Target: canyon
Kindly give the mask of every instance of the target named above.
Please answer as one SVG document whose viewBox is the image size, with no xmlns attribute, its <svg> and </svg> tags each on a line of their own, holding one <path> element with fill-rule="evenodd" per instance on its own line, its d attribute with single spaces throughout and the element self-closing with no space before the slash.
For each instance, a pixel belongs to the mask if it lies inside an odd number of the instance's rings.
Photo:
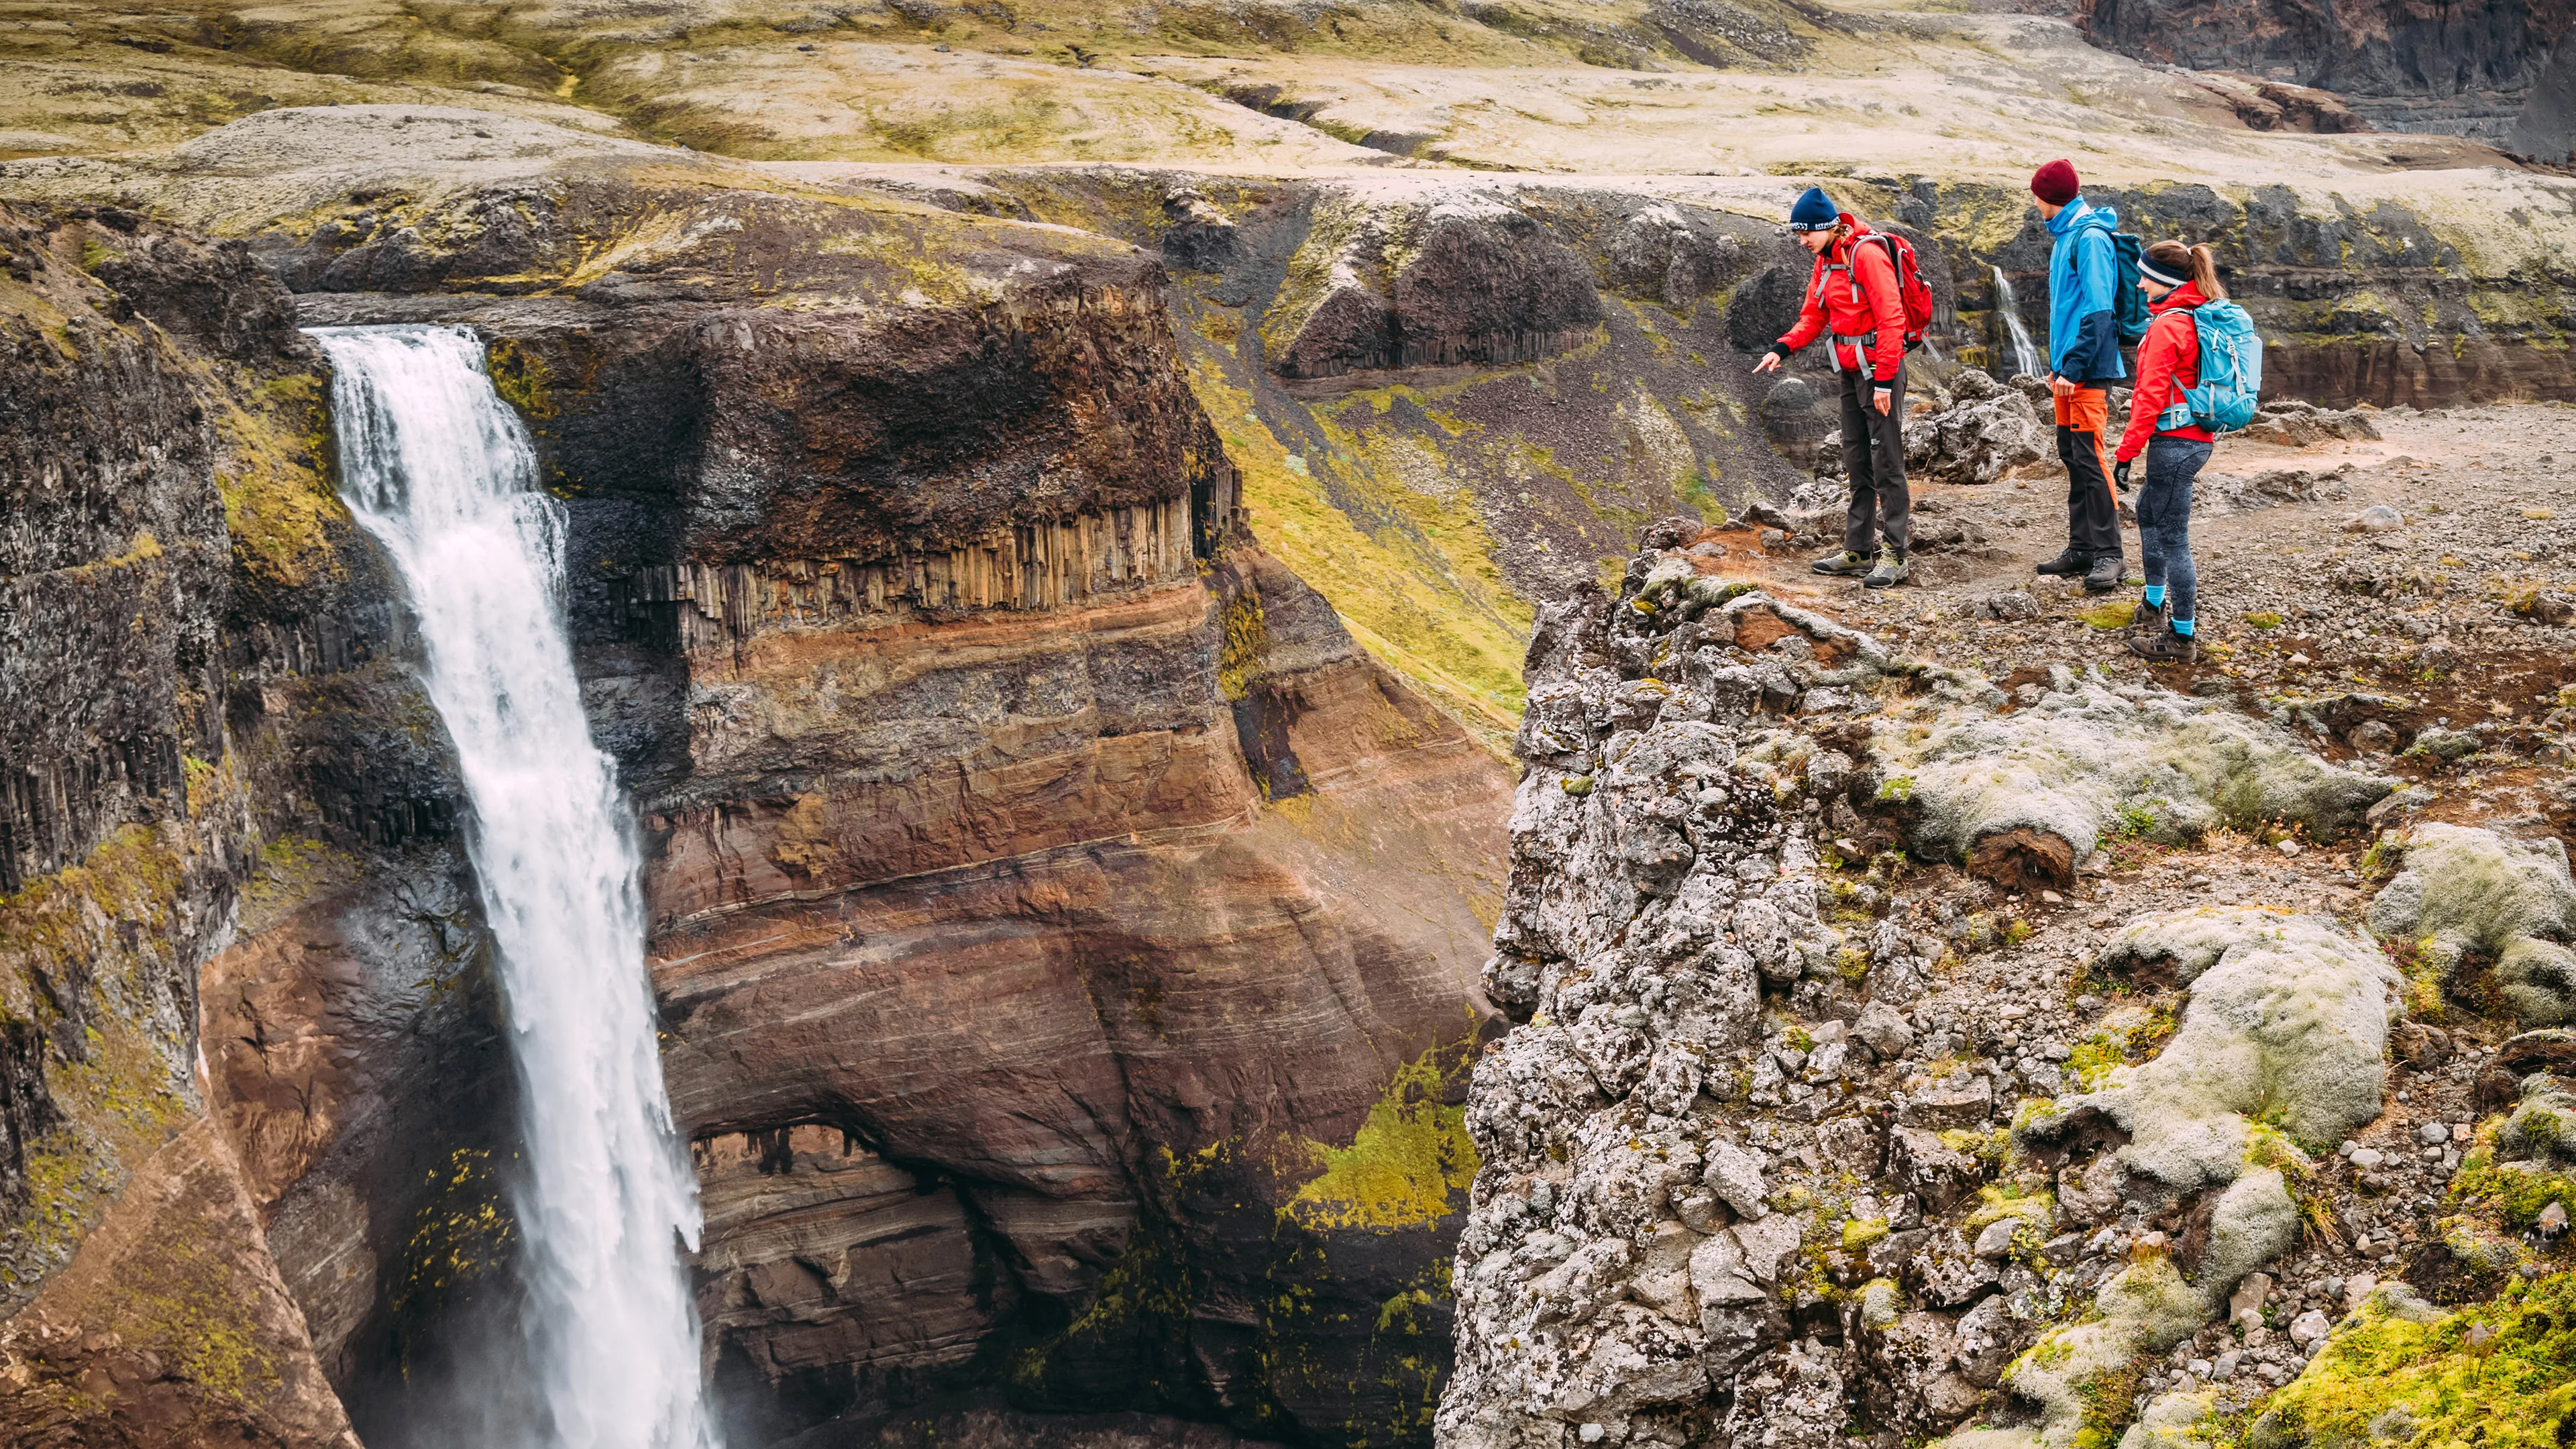
<svg viewBox="0 0 2576 1449">
<path fill-rule="evenodd" d="M 561 519 L 559 607 L 590 739 L 629 803 L 661 1077 L 702 1233 L 685 1263 L 716 1435 L 733 1446 L 1819 1445 L 1954 1431 L 1961 1446 L 2181 1432 L 2190 1396 L 2255 1389 L 2218 1411 L 2326 1434 L 2346 1365 L 2294 1313 L 2235 1315 L 2256 1271 L 2339 1345 L 2558 1291 L 2539 1113 L 2557 1112 L 2545 912 L 2519 932 L 2380 965 L 2358 922 L 2444 821 L 2493 824 L 2516 861 L 2566 835 L 2555 514 L 2537 492 L 2434 545 L 2424 506 L 2543 487 L 2576 395 L 2563 21 L 2545 8 L 2376 18 L 2218 5 L 24 5 L 0 26 L 0 1444 L 423 1445 L 518 1442 L 550 1391 L 525 1346 L 553 1313 L 531 1235 L 529 1088 L 477 847 L 485 817 L 425 679 L 427 601 L 345 506 L 334 366 L 306 329 L 459 328 Z M 1794 317 L 1807 258 L 1777 226 L 1799 188 L 1905 231 L 1939 310 L 1915 391 L 1927 440 L 2000 425 L 2014 324 L 2044 335 L 2048 241 L 2022 178 L 2067 152 L 2126 226 L 2210 241 L 2266 340 L 2282 467 L 2227 494 L 2247 528 L 2341 538 L 2356 488 L 2420 530 L 2332 568 L 2237 579 L 2250 602 L 2188 675 L 2114 668 L 2080 602 L 2030 594 L 2012 530 L 2054 476 L 2028 455 L 1953 474 L 1927 441 L 1921 586 L 1891 603 L 1824 595 L 1800 571 L 1834 468 L 1823 368 L 1757 380 L 1749 366 Z M 2266 918 L 2229 916 L 2214 946 L 2165 920 L 2229 878 L 2228 908 L 2288 914 L 2280 947 L 2363 1045 L 2324 1105 L 2190 1101 L 2215 1132 L 2281 1133 L 2186 1183 L 2136 1119 L 2194 1051 L 2296 1056 L 2298 1040 L 2209 1038 Z M 2239 774 L 2103 803 L 2057 772 L 2117 749 L 2237 760 Z M 2287 619 L 2382 639 L 2369 686 L 2314 678 L 2268 631 Z M 2046 817 L 1976 816 L 1934 784 L 2010 758 Z M 2145 1318 L 2070 1337 L 2096 1292 L 2148 1301 Z M 2487 419 L 2494 461 L 2417 418 Z M 2279 1239 L 2272 1180 L 2316 1225 Z"/>
</svg>

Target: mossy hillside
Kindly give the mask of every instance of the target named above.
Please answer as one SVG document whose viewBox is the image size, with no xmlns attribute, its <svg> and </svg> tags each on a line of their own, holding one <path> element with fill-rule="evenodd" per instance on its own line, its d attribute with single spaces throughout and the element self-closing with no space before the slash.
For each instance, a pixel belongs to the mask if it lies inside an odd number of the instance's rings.
<svg viewBox="0 0 2576 1449">
<path fill-rule="evenodd" d="M 1286 128 L 1193 90 L 1048 63 L 996 58 L 977 65 L 964 58 L 898 51 L 826 37 L 815 55 L 775 41 L 685 53 L 657 50 L 621 53 L 588 72 L 578 97 L 633 123 L 645 135 L 700 150 L 757 160 L 997 163 L 1082 161 L 1152 163 L 1180 154 L 1245 164 L 1259 161 L 1259 142 L 1244 132 Z M 1356 149 L 1310 133 L 1299 133 L 1300 151 Z M 774 111 L 753 103 L 763 93 L 795 96 L 804 106 Z"/>
<path fill-rule="evenodd" d="M 2276 1394 L 2249 1439 L 2258 1446 L 2399 1443 L 2418 1449 L 2559 1449 L 2576 1429 L 2576 1273 L 2560 1272 L 2533 1281 L 2511 1281 L 2494 1300 L 2425 1322 L 2376 1298 L 2348 1320 L 2301 1375 Z"/>
<path fill-rule="evenodd" d="M 1770 488 L 1778 462 L 1709 358 L 1726 355 L 1720 308 L 1703 300 L 1688 321 L 1660 307 L 1615 307 L 1596 341 L 1540 363 L 1341 378 L 1324 385 L 1283 383 L 1262 360 L 1276 354 L 1275 321 L 1298 314 L 1293 275 L 1277 301 L 1239 297 L 1223 278 L 1184 272 L 1175 305 L 1195 392 L 1226 440 L 1262 542 L 1327 597 L 1365 647 L 1423 688 L 1491 746 L 1516 726 L 1531 601 L 1623 565 L 1639 528 L 1678 513 L 1715 520 Z M 1163 220 L 1161 198 L 1111 196 L 1105 186 L 1060 181 L 1042 189 L 1014 173 L 996 181 L 1048 219 L 1152 240 Z M 1222 210 L 1249 215 L 1263 198 L 1258 189 L 1208 186 L 1201 193 Z M 1342 249 L 1309 233 L 1292 255 L 1328 260 Z M 1319 218 L 1317 226 L 1364 224 L 1356 209 Z"/>
<path fill-rule="evenodd" d="M 420 18 L 427 6 L 337 2 L 321 17 L 300 6 L 246 7 L 223 0 L 37 0 L 16 12 L 21 22 L 0 33 L 0 61 L 10 83 L 0 85 L 0 133 L 11 133 L 0 157 L 122 150 L 175 143 L 249 114 L 279 107 L 390 103 L 439 104 L 463 94 L 481 109 L 614 128 L 616 122 L 547 98 L 560 76 L 540 55 L 475 46 L 472 36 Z"/>
<path fill-rule="evenodd" d="M 1533 613 L 1520 597 L 1477 576 L 1490 557 L 1474 548 L 1480 529 L 1472 514 L 1462 519 L 1373 475 L 1365 456 L 1325 448 L 1293 452 L 1253 407 L 1253 395 L 1195 347 L 1189 374 L 1194 392 L 1215 422 L 1242 479 L 1244 501 L 1263 544 L 1329 601 L 1363 647 L 1419 686 L 1490 744 L 1515 730 L 1524 696 L 1518 668 Z"/>
<path fill-rule="evenodd" d="M 1275 1393 L 1305 1420 L 1327 1420 L 1336 1439 L 1357 1448 L 1426 1442 L 1447 1366 L 1451 1308 L 1450 1253 L 1479 1161 L 1464 1125 L 1464 1108 L 1447 1104 L 1468 1073 L 1475 1043 L 1464 1040 L 1431 1050 L 1400 1067 L 1346 1148 L 1310 1140 L 1289 1140 L 1276 1153 L 1282 1170 L 1294 1177 L 1298 1158 L 1321 1166 L 1277 1212 L 1275 1291 L 1265 1309 L 1272 1344 L 1265 1352 L 1267 1377 Z M 1413 1262 L 1413 1272 L 1386 1297 L 1354 1285 L 1384 1283 L 1389 1262 Z"/>
<path fill-rule="evenodd" d="M 41 1045 L 42 1129 L 27 1146 L 25 1198 L 0 1204 L 0 1312 L 14 1311 L 70 1254 L 143 1157 L 164 1141 L 190 1110 L 193 1022 L 179 990 L 170 926 L 182 900 L 187 862 L 178 829 L 129 825 L 114 833 L 79 864 L 39 878 L 0 902 L 0 1021 L 29 1025 Z"/>
<path fill-rule="evenodd" d="M 257 385 L 222 389 L 217 425 L 226 452 L 216 477 L 237 569 L 262 584 L 294 589 L 339 569 L 332 533 L 349 522 L 329 475 L 330 450 L 323 381 L 314 374 L 297 373 L 271 378 Z"/>
</svg>

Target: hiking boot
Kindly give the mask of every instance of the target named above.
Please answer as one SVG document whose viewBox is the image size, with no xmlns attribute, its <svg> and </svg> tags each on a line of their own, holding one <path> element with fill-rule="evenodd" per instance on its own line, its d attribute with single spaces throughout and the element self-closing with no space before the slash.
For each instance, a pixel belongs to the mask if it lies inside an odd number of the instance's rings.
<svg viewBox="0 0 2576 1449">
<path fill-rule="evenodd" d="M 2138 606 L 2131 624 L 2124 632 L 2127 636 L 2135 638 L 2150 638 L 2164 632 L 2168 626 L 2169 610 L 2167 605 L 2150 605 L 2142 601 Z"/>
<path fill-rule="evenodd" d="M 1834 576 L 1855 577 L 1870 573 L 1873 561 L 1866 555 L 1848 550 L 1839 550 L 1815 560 L 1811 566 L 1814 573 Z"/>
<path fill-rule="evenodd" d="M 2193 663 L 2198 658 L 2196 637 L 2175 632 L 2168 623 L 2160 632 L 2151 635 L 2141 634 L 2130 638 L 2126 644 L 2130 651 L 2149 662 L 2164 663 Z"/>
<path fill-rule="evenodd" d="M 2124 558 L 2117 553 L 2094 558 L 2083 578 L 2083 587 L 2089 593 L 2106 593 L 2120 587 L 2124 573 Z"/>
<path fill-rule="evenodd" d="M 1875 565 L 1863 580 L 1866 589 L 1882 589 L 1907 581 L 1910 573 L 1904 550 L 1890 546 L 1882 546 L 1877 556 Z"/>
<path fill-rule="evenodd" d="M 2091 555 L 2070 546 L 2058 556 L 2036 565 L 2036 572 L 2043 576 L 2082 576 L 2092 565 L 2093 560 Z"/>
</svg>

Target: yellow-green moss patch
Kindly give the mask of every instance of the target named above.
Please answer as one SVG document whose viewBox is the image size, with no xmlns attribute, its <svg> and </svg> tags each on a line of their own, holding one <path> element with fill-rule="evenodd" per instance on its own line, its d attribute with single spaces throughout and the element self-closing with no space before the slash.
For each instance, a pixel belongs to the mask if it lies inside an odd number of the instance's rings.
<svg viewBox="0 0 2576 1449">
<path fill-rule="evenodd" d="M 2495 1300 L 2430 1322 L 2413 1322 L 2374 1302 L 2335 1335 L 2308 1369 L 2275 1397 L 2268 1417 L 2291 1443 L 2396 1442 L 2418 1449 L 2557 1449 L 2576 1428 L 2576 1273 L 2560 1273 L 2532 1282 L 2513 1282 Z"/>
<path fill-rule="evenodd" d="M 1442 1104 L 1446 1079 L 1462 1066 L 1463 1051 L 1456 1047 L 1430 1051 L 1400 1069 L 1347 1148 L 1312 1142 L 1302 1144 L 1322 1168 L 1281 1210 L 1281 1215 L 1309 1228 L 1399 1229 L 1436 1221 L 1459 1207 L 1480 1163 L 1464 1124 L 1464 1108 Z"/>
</svg>

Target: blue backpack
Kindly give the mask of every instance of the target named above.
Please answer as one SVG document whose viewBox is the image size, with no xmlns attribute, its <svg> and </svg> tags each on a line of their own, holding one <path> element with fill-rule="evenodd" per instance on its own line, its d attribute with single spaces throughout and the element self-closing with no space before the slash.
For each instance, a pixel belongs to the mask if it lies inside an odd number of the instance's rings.
<svg viewBox="0 0 2576 1449">
<path fill-rule="evenodd" d="M 2143 338 L 2152 320 L 2145 296 L 2134 283 L 2143 254 L 2143 241 L 2139 235 L 2115 232 L 2112 237 L 2115 278 L 2125 279 L 2114 285 L 2113 309 L 2120 338 L 2124 344 L 2134 344 Z"/>
<path fill-rule="evenodd" d="M 2219 300 L 2200 304 L 2190 312 L 2197 336 L 2199 382 L 2159 417 L 2159 426 L 2167 429 L 2198 424 L 2216 433 L 2246 428 L 2254 418 L 2261 385 L 2263 344 L 2247 312 L 2231 301 Z"/>
</svg>

